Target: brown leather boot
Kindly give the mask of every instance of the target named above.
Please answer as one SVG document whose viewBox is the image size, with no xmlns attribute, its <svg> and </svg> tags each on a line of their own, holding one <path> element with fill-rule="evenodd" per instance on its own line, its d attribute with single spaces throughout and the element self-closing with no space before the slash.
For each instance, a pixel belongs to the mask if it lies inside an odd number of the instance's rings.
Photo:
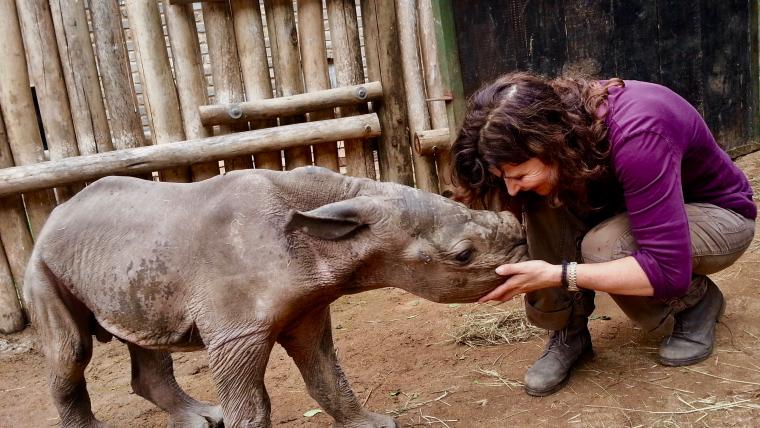
<svg viewBox="0 0 760 428">
<path fill-rule="evenodd" d="M 694 305 L 675 314 L 673 332 L 661 342 L 659 349 L 659 360 L 663 365 L 672 366 L 684 366 L 698 363 L 708 358 L 713 350 L 715 338 L 715 327 L 725 308 L 725 301 L 721 292 L 711 279 L 704 277 L 707 284 L 707 288 L 702 298 Z"/>
<path fill-rule="evenodd" d="M 527 371 L 524 378 L 525 393 L 534 396 L 547 396 L 562 388 L 569 377 L 572 368 L 579 359 L 592 353 L 591 337 L 587 327 L 588 317 L 584 315 L 571 317 L 570 324 L 562 330 L 552 332 L 544 353 Z"/>
</svg>

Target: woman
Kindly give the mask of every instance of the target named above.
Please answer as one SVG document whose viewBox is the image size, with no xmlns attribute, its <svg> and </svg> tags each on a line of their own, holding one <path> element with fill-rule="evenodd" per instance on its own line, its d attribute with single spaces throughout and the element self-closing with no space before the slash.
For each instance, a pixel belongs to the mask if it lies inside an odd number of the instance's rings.
<svg viewBox="0 0 760 428">
<path fill-rule="evenodd" d="M 484 204 L 490 195 L 501 192 L 508 206 L 520 208 L 526 230 L 531 261 L 501 266 L 496 270 L 507 281 L 482 299 L 505 301 L 525 292 L 526 314 L 534 324 L 552 331 L 545 353 L 528 369 L 524 380 L 526 393 L 542 397 L 561 389 L 575 363 L 592 349 L 587 320 L 594 308 L 594 291 L 607 292 L 631 319 L 650 332 L 673 324 L 672 333 L 661 342 L 658 360 L 666 366 L 690 365 L 706 359 L 713 350 L 715 326 L 724 308 L 723 294 L 707 276 L 729 266 L 747 249 L 753 237 L 756 210 L 748 180 L 716 143 L 703 119 L 689 103 L 662 85 L 635 81 L 595 81 L 566 77 L 550 80 L 527 73 L 512 73 L 484 87 L 471 97 L 463 126 L 451 150 L 455 179 L 463 191 L 461 199 L 471 204 Z"/>
</svg>

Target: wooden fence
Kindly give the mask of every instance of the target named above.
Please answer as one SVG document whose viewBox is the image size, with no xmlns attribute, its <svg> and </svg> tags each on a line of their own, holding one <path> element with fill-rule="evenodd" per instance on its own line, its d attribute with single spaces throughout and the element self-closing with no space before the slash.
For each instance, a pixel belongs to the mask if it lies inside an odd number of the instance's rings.
<svg viewBox="0 0 760 428">
<path fill-rule="evenodd" d="M 71 197 L 91 180 L 110 174 L 129 174 L 155 180 L 185 182 L 202 180 L 226 171 L 248 168 L 286 169 L 315 164 L 351 175 L 397 182 L 444 194 L 452 189 L 444 149 L 451 139 L 437 52 L 431 0 L 206 0 L 199 7 L 186 0 L 0 0 L 0 44 L 6 53 L 0 57 L 0 313 L 0 332 L 16 332 L 25 326 L 24 301 L 19 298 L 24 272 L 36 236 L 53 208 Z M 326 55 L 326 38 L 331 42 L 332 71 Z M 207 50 L 210 76 L 204 72 L 204 55 Z M 415 137 L 420 151 L 412 150 Z"/>
</svg>

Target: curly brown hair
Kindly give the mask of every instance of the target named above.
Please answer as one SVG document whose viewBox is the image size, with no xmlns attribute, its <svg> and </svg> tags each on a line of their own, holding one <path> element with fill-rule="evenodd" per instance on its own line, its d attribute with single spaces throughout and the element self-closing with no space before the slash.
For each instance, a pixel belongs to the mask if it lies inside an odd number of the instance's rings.
<svg viewBox="0 0 760 428">
<path fill-rule="evenodd" d="M 515 72 L 503 76 L 483 87 L 470 97 L 464 122 L 451 149 L 452 169 L 455 182 L 459 188 L 457 198 L 469 205 L 488 206 L 487 197 L 490 192 L 504 185 L 501 179 L 489 173 L 489 168 L 509 164 L 517 165 L 535 157 L 548 165 L 557 166 L 557 185 L 547 199 L 554 205 L 566 204 L 584 213 L 601 207 L 589 206 L 587 184 L 610 176 L 609 147 L 605 117 L 607 112 L 604 106 L 609 88 L 615 86 L 624 87 L 623 80 L 616 78 L 603 82 L 578 77 L 564 76 L 550 80 L 541 76 L 524 72 Z"/>
</svg>

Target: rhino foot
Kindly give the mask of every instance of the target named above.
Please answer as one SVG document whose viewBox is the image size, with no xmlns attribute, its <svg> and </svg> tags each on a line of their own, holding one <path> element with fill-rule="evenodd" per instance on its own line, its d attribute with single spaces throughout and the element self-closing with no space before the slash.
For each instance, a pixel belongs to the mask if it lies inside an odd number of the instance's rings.
<svg viewBox="0 0 760 428">
<path fill-rule="evenodd" d="M 224 426 L 222 409 L 218 406 L 208 406 L 208 407 L 194 411 L 185 411 L 174 414 L 172 414 L 168 427 L 173 428 L 223 428 Z"/>
<path fill-rule="evenodd" d="M 395 420 L 395 419 L 387 415 L 365 411 L 363 414 L 363 420 L 359 421 L 353 421 L 340 423 L 336 422 L 333 425 L 334 428 L 400 428 L 400 425 Z"/>
</svg>

